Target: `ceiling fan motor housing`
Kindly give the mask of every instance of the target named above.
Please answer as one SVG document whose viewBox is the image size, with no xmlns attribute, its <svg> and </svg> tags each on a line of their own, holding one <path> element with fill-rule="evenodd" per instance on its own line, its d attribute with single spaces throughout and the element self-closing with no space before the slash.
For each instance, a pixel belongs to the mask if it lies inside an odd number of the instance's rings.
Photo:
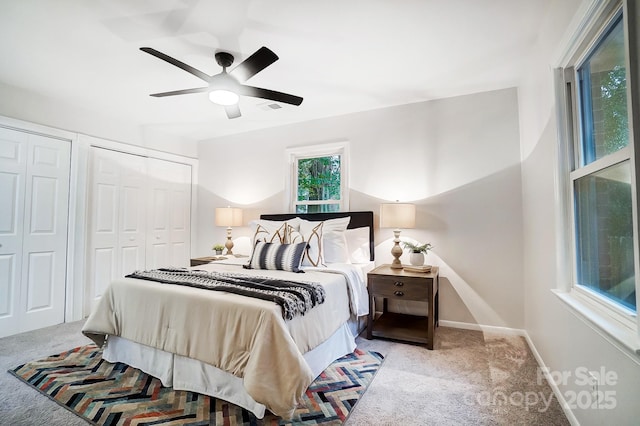
<svg viewBox="0 0 640 426">
<path fill-rule="evenodd" d="M 221 67 L 226 68 L 232 65 L 234 61 L 234 56 L 229 53 L 220 51 L 222 52 L 217 52 L 215 53 L 215 57 L 216 61 Z"/>
</svg>

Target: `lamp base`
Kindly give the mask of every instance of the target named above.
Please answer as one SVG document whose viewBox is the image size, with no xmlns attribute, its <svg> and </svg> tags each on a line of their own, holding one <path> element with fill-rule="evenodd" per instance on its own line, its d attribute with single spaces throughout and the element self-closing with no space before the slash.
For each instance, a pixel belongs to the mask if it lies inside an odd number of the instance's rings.
<svg viewBox="0 0 640 426">
<path fill-rule="evenodd" d="M 397 228 L 394 232 L 394 245 L 391 250 L 391 253 L 394 258 L 390 266 L 391 269 L 403 269 L 403 266 L 400 260 L 401 254 L 402 256 L 403 251 L 399 244 L 400 240 L 399 236 L 401 231 Z"/>
<path fill-rule="evenodd" d="M 226 254 L 229 255 L 233 255 L 232 250 L 234 244 L 232 240 L 231 233 L 231 227 L 228 227 L 227 230 L 227 241 L 225 242 Z"/>
</svg>

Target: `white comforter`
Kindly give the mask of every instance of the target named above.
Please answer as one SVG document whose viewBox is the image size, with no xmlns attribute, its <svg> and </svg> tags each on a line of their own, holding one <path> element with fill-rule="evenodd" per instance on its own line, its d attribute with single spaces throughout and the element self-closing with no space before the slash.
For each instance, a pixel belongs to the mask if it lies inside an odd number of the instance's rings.
<svg viewBox="0 0 640 426">
<path fill-rule="evenodd" d="M 368 308 L 365 282 L 352 265 L 333 266 L 322 270 L 314 269 L 302 274 L 297 274 L 280 271 L 244 270 L 237 264 L 211 264 L 200 266 L 196 269 L 227 271 L 260 276 L 317 282 L 325 286 L 326 302 L 315 307 L 304 316 L 285 321 L 280 307 L 272 302 L 227 293 L 125 278 L 112 282 L 83 328 L 83 333 L 101 345 L 107 335 L 116 335 L 138 343 L 205 362 L 243 379 L 248 394 L 277 415 L 288 419 L 292 414 L 297 402 L 314 378 L 302 355 L 320 344 L 335 332 L 349 317 L 351 313 L 360 314 Z"/>
</svg>

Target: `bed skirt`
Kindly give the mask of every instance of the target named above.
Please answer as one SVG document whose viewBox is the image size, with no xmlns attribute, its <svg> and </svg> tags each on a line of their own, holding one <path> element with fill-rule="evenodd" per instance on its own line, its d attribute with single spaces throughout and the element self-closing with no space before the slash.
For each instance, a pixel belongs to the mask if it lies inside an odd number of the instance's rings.
<svg viewBox="0 0 640 426">
<path fill-rule="evenodd" d="M 248 410 L 258 418 L 263 418 L 266 410 L 264 405 L 254 400 L 245 390 L 242 379 L 215 367 L 197 360 L 174 354 L 147 346 L 116 336 L 109 336 L 104 348 L 103 359 L 109 362 L 122 362 L 159 379 L 163 385 L 178 390 L 192 391 L 225 400 Z M 335 360 L 354 351 L 356 347 L 355 338 L 364 327 L 364 317 L 357 318 L 353 317 L 345 323 L 327 340 L 303 356 L 315 378 Z"/>
</svg>

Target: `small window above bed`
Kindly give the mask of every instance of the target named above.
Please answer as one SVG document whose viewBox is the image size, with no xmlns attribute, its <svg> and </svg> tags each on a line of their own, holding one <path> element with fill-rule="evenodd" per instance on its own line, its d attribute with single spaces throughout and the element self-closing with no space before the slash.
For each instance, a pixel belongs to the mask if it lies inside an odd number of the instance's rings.
<svg viewBox="0 0 640 426">
<path fill-rule="evenodd" d="M 335 143 L 291 148 L 287 150 L 290 171 L 288 180 L 289 188 L 289 210 L 294 213 L 314 213 L 348 211 L 348 142 Z"/>
</svg>

